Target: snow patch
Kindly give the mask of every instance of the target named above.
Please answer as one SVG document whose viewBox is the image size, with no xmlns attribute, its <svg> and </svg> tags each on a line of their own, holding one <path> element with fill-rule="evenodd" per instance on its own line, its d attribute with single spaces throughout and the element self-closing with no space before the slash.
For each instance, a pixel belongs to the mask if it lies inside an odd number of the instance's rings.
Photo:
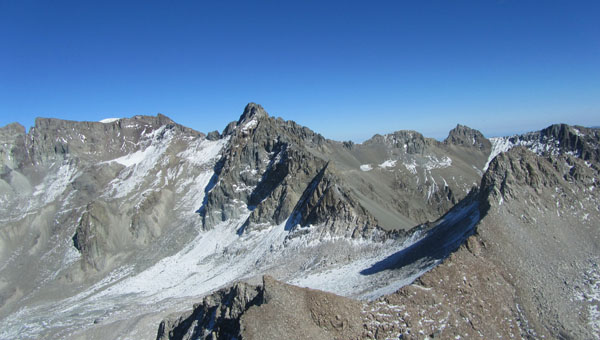
<svg viewBox="0 0 600 340">
<path fill-rule="evenodd" d="M 195 165 L 203 165 L 217 157 L 223 148 L 228 142 L 230 137 L 229 137 L 215 141 L 212 141 L 204 139 L 200 139 L 193 142 L 190 145 L 185 151 L 179 153 L 178 156 Z"/>
<path fill-rule="evenodd" d="M 62 194 L 72 180 L 78 170 L 68 163 L 64 163 L 54 172 L 45 177 L 43 182 L 35 187 L 33 196 L 41 198 L 42 202 L 46 204 L 53 201 L 61 194 Z"/>
<path fill-rule="evenodd" d="M 575 135 L 580 136 L 578 137 L 583 137 L 586 135 L 584 134 L 580 131 L 580 130 L 576 128 L 572 128 L 573 131 Z"/>
<path fill-rule="evenodd" d="M 101 120 L 98 122 L 105 123 L 111 123 L 119 120 L 122 118 L 106 118 Z"/>
<path fill-rule="evenodd" d="M 373 169 L 371 165 L 369 164 L 362 164 L 364 165 L 360 165 L 360 170 L 365 172 L 370 171 Z"/>
<path fill-rule="evenodd" d="M 108 192 L 113 194 L 115 198 L 124 197 L 134 190 L 141 183 L 148 178 L 148 174 L 153 170 L 169 146 L 174 135 L 172 130 L 165 130 L 167 126 L 163 126 L 147 135 L 151 138 L 150 145 L 146 148 L 113 160 L 102 163 L 116 162 L 127 167 L 119 173 L 119 176 L 109 183 L 111 186 Z"/>
<path fill-rule="evenodd" d="M 258 124 L 258 122 L 254 117 L 253 119 L 244 124 L 241 130 L 242 132 L 246 133 L 251 129 L 255 128 Z"/>
<path fill-rule="evenodd" d="M 386 161 L 380 164 L 379 165 L 380 168 L 384 169 L 389 168 L 394 168 L 397 162 L 396 160 L 386 160 Z"/>
<path fill-rule="evenodd" d="M 426 170 L 430 171 L 434 169 L 438 169 L 450 167 L 452 164 L 452 159 L 446 156 L 440 159 L 434 156 L 426 156 L 427 160 L 423 166 Z"/>
<path fill-rule="evenodd" d="M 288 282 L 294 285 L 327 291 L 344 296 L 349 296 L 363 299 L 374 300 L 383 295 L 392 293 L 404 286 L 410 284 L 419 276 L 432 268 L 428 266 L 406 276 L 381 278 L 381 276 L 391 274 L 384 271 L 375 275 L 363 275 L 361 272 L 366 269 L 385 259 L 401 250 L 409 247 L 422 239 L 425 235 L 419 232 L 416 232 L 401 244 L 395 247 L 389 242 L 387 246 L 383 246 L 376 256 L 368 257 L 363 257 L 347 264 L 330 268 L 320 272 L 307 273 Z"/>
<path fill-rule="evenodd" d="M 417 168 L 416 170 L 417 165 L 415 160 L 411 160 L 413 161 L 410 163 L 403 163 L 403 164 L 407 170 L 413 174 L 417 175 Z"/>
<path fill-rule="evenodd" d="M 600 267 L 598 264 L 598 258 L 590 260 L 590 268 L 584 272 L 584 286 L 582 291 L 575 291 L 575 299 L 586 303 L 588 312 L 588 324 L 594 332 L 596 339 L 600 339 Z"/>
<path fill-rule="evenodd" d="M 231 258 L 231 261 L 219 261 L 219 257 L 210 256 L 220 252 L 224 252 L 226 248 L 234 243 L 238 238 L 236 231 L 235 224 L 231 223 L 227 224 L 223 223 L 208 231 L 201 233 L 179 253 L 163 259 L 153 266 L 137 275 L 129 277 L 123 280 L 94 296 L 94 300 L 101 300 L 107 297 L 116 297 L 129 294 L 135 294 L 144 299 L 147 303 L 156 302 L 166 299 L 181 297 L 206 293 L 236 279 L 243 277 L 244 271 L 244 265 L 248 265 L 248 261 L 253 261 L 254 257 L 247 256 L 242 259 Z M 245 214 L 241 222 L 245 220 L 249 214 Z M 223 257 L 227 258 L 226 252 Z"/>
<path fill-rule="evenodd" d="M 487 170 L 492 160 L 499 154 L 503 152 L 506 152 L 516 145 L 510 141 L 510 138 L 504 137 L 489 138 L 490 143 L 491 141 L 492 146 L 490 154 L 483 169 L 483 172 Z"/>
</svg>

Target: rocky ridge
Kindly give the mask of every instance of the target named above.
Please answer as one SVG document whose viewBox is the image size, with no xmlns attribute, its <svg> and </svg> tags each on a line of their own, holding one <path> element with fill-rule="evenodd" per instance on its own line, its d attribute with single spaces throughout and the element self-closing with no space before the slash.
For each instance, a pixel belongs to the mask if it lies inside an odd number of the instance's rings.
<svg viewBox="0 0 600 340">
<path fill-rule="evenodd" d="M 536 153 L 543 156 L 565 154 L 573 155 L 588 162 L 598 162 L 600 159 L 600 151 L 598 144 L 600 137 L 598 128 L 588 128 L 580 126 L 570 126 L 566 124 L 554 124 L 544 129 L 519 135 L 504 137 L 491 138 L 492 146 L 492 151 L 486 165 L 498 154 L 506 151 L 515 146 L 523 146 Z"/>
<path fill-rule="evenodd" d="M 174 315 L 161 322 L 156 340 L 177 339 L 269 339 L 360 339 L 364 329 L 360 326 L 362 303 L 329 293 L 316 290 L 301 288 L 280 282 L 266 275 L 261 285 L 254 286 L 239 282 L 230 288 L 221 290 L 204 298 L 202 302 L 195 306 L 193 311 L 182 316 Z"/>
<path fill-rule="evenodd" d="M 597 130 L 576 127 L 550 128 L 535 143 L 523 144 L 542 156 L 517 153 L 517 147 L 499 167 L 492 159 L 500 144 L 493 140 L 491 144 L 477 131 L 458 125 L 442 143 L 412 131 L 399 131 L 358 144 L 331 141 L 291 121 L 270 117 L 259 104 L 248 104 L 239 120 L 228 125 L 222 133 L 203 134 L 181 126 L 164 116 L 112 120 L 101 123 L 39 119 L 29 132 L 15 124 L 0 129 L 0 213 L 0 338 L 100 338 L 124 336 L 143 338 L 156 335 L 156 326 L 167 311 L 185 310 L 190 301 L 238 280 L 268 273 L 284 281 L 368 300 L 389 295 L 420 277 L 426 281 L 431 272 L 462 280 L 452 263 L 462 262 L 479 277 L 490 276 L 501 291 L 520 293 L 518 304 L 508 306 L 506 316 L 512 322 L 478 330 L 491 335 L 508 324 L 539 334 L 587 336 L 587 328 L 562 315 L 556 299 L 537 305 L 549 295 L 572 293 L 582 320 L 595 313 L 593 287 L 586 283 L 595 277 L 593 262 L 583 260 L 582 252 L 595 253 L 593 228 L 563 236 L 560 228 L 549 229 L 556 239 L 530 232 L 528 236 L 555 250 L 562 244 L 578 244 L 580 250 L 568 251 L 556 258 L 569 258 L 574 269 L 554 276 L 569 278 L 561 291 L 538 256 L 528 265 L 543 267 L 535 275 L 548 278 L 551 288 L 536 288 L 536 294 L 527 291 L 527 281 L 542 286 L 513 255 L 533 244 L 545 256 L 554 256 L 537 243 L 513 239 L 512 253 L 494 252 L 495 257 L 470 256 L 460 245 L 470 236 L 467 249 L 496 249 L 484 246 L 496 241 L 501 250 L 512 234 L 490 226 L 548 223 L 591 226 L 598 218 L 593 211 L 598 167 L 594 154 L 598 144 Z M 381 300 L 363 306 L 358 335 L 364 338 L 439 332 L 443 323 L 431 322 L 430 328 L 418 326 L 417 319 L 400 318 L 399 305 Z M 466 312 L 476 300 L 456 300 L 464 289 L 485 301 L 490 284 L 467 288 L 477 277 L 465 275 L 468 280 L 447 293 L 433 283 L 439 278 L 431 275 L 430 290 L 413 287 L 420 294 L 434 289 L 438 300 L 448 293 L 448 305 L 462 304 Z M 209 304 L 227 316 L 226 297 L 222 297 Z M 228 296 L 252 296 L 254 288 L 236 290 Z M 423 302 L 411 306 L 410 316 L 424 313 Z M 320 332 L 332 318 L 315 328 L 315 337 L 336 334 Z M 471 311 L 481 320 L 488 320 L 485 304 L 483 309 Z M 542 153 L 534 145 L 552 144 L 552 152 Z M 451 334 L 476 334 L 455 325 Z M 303 290 L 284 288 L 291 300 Z M 528 279 L 518 281 L 505 277 L 507 271 Z M 457 324 L 466 318 L 448 309 Z M 486 230 L 495 230 L 479 243 L 472 240 L 483 237 Z M 426 313 L 434 313 L 442 305 L 432 304 Z M 526 211 L 521 211 L 523 201 L 532 202 Z M 588 195 L 580 204 L 574 204 L 580 195 Z M 388 320 L 374 314 L 396 315 Z M 530 317 L 538 310 L 544 318 Z M 551 265 L 563 268 L 560 261 Z"/>
<path fill-rule="evenodd" d="M 352 237 L 382 237 L 381 229 L 387 230 L 410 229 L 416 225 L 433 220 L 446 212 L 469 192 L 481 179 L 481 169 L 489 152 L 489 142 L 477 131 L 462 126 L 453 130 L 445 142 L 441 143 L 411 131 L 400 131 L 384 136 L 378 135 L 360 145 L 331 141 L 296 123 L 270 117 L 260 105 L 250 103 L 239 120 L 228 125 L 222 134 L 231 138 L 229 144 L 215 170 L 214 187 L 209 188 L 205 201 L 200 211 L 206 228 L 251 212 L 241 231 L 256 230 L 282 223 L 294 215 L 289 229 L 297 230 L 325 222 L 327 231 L 317 232 L 322 238 L 340 234 Z M 458 141 L 467 135 L 477 139 L 476 151 L 466 154 L 464 149 L 470 146 Z M 301 204 L 311 202 L 300 198 L 310 197 L 322 207 L 308 207 Z M 376 169 L 364 162 L 380 163 Z M 296 217 L 311 215 L 310 219 Z"/>
</svg>

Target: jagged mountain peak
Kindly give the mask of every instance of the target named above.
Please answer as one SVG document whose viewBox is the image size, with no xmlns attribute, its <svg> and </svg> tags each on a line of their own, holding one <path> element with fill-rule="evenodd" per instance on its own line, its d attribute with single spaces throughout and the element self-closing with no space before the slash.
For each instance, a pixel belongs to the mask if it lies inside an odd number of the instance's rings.
<svg viewBox="0 0 600 340">
<path fill-rule="evenodd" d="M 238 125 L 256 118 L 258 119 L 264 117 L 268 117 L 268 115 L 264 108 L 259 104 L 253 102 L 249 102 L 245 107 L 243 112 L 238 121 Z"/>
<path fill-rule="evenodd" d="M 491 148 L 491 144 L 484 136 L 481 132 L 477 130 L 461 124 L 457 124 L 455 128 L 450 131 L 448 137 L 444 140 L 444 144 L 449 145 L 455 145 L 469 147 L 475 147 L 479 149 L 487 149 Z"/>
<path fill-rule="evenodd" d="M 385 145 L 397 148 L 405 148 L 405 151 L 410 154 L 422 154 L 428 145 L 433 145 L 437 142 L 433 139 L 424 137 L 421 133 L 413 130 L 400 130 L 384 135 L 376 134 L 371 138 L 362 144 L 366 146 Z"/>
<path fill-rule="evenodd" d="M 233 134 L 237 131 L 240 131 L 245 134 L 250 130 L 254 128 L 258 125 L 259 121 L 265 118 L 269 118 L 269 116 L 265 109 L 259 104 L 253 102 L 249 102 L 245 107 L 243 112 L 240 116 L 238 121 L 233 121 L 229 123 L 223 131 L 222 136 L 228 136 Z"/>
<path fill-rule="evenodd" d="M 580 128 L 586 129 L 585 127 L 577 126 L 572 126 L 568 124 L 564 123 L 560 123 L 556 124 L 553 124 L 541 130 L 542 134 L 545 135 L 551 135 L 557 137 L 571 133 L 576 134 L 582 134 L 578 132 Z"/>
<path fill-rule="evenodd" d="M 588 191 L 594 191 L 597 184 L 597 163 L 592 163 L 585 161 L 570 153 L 552 154 L 542 156 L 523 146 L 515 146 L 508 151 L 501 153 L 492 160 L 482 180 L 480 189 L 481 193 L 488 201 L 483 205 L 500 204 L 515 197 L 523 197 L 526 190 L 531 190 L 529 202 L 547 198 L 543 191 L 551 191 L 553 195 L 560 193 L 561 198 L 567 197 L 571 200 L 578 200 Z"/>
</svg>

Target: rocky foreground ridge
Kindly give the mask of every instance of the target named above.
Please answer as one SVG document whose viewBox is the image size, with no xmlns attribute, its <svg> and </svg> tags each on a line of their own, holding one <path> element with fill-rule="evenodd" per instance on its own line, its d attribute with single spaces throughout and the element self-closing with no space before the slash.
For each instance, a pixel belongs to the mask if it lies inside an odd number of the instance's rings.
<svg viewBox="0 0 600 340">
<path fill-rule="evenodd" d="M 517 136 L 486 139 L 480 132 L 458 124 L 444 141 L 431 140 L 412 130 L 376 136 L 361 144 L 332 141 L 296 123 L 269 116 L 260 105 L 250 103 L 239 118 L 220 132 L 204 134 L 182 126 L 162 115 L 125 118 L 102 123 L 38 119 L 29 132 L 16 123 L 0 128 L 0 338 L 154 338 L 157 325 L 169 314 L 159 330 L 159 337 L 276 338 L 278 334 L 306 328 L 298 337 L 361 338 L 455 336 L 589 338 L 598 335 L 598 198 L 597 194 L 599 130 L 557 124 L 540 131 Z M 303 311 L 295 323 L 285 322 L 292 312 L 277 299 L 295 303 Z M 268 329 L 256 326 L 267 316 L 282 320 Z M 266 274 L 275 277 L 257 285 L 256 278 Z M 181 314 L 192 301 L 202 302 L 191 311 Z"/>
</svg>

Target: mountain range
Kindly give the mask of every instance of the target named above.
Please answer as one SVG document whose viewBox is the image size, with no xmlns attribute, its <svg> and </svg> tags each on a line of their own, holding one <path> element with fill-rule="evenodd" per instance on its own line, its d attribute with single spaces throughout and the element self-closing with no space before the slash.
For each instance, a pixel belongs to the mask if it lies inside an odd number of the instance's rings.
<svg viewBox="0 0 600 340">
<path fill-rule="evenodd" d="M 600 223 L 600 195 L 597 188 L 600 168 L 600 129 L 559 124 L 526 134 L 488 139 L 476 130 L 458 124 L 443 141 L 427 138 L 414 130 L 377 135 L 360 144 L 330 140 L 295 122 L 269 116 L 259 104 L 248 103 L 239 119 L 228 124 L 222 132 L 202 133 L 178 124 L 163 115 L 81 122 L 39 118 L 28 132 L 17 122 L 0 128 L 0 339 L 69 339 L 242 339 L 319 338 L 325 339 L 448 338 L 599 338 L 600 334 Z"/>
</svg>

